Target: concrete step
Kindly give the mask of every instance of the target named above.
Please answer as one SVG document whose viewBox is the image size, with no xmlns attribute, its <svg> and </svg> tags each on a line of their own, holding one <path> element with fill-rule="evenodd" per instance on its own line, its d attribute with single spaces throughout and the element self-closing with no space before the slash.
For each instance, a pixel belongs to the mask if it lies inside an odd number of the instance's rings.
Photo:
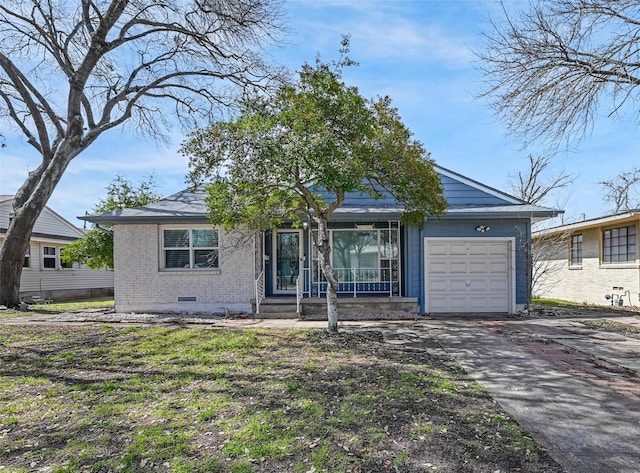
<svg viewBox="0 0 640 473">
<path fill-rule="evenodd" d="M 256 319 L 299 319 L 300 315 L 294 311 L 295 312 L 263 312 L 261 309 L 260 313 L 254 315 Z"/>
<path fill-rule="evenodd" d="M 295 319 L 299 318 L 299 314 L 296 311 L 296 298 L 288 298 L 268 297 L 263 299 L 260 305 L 260 312 L 255 315 L 255 301 L 252 299 L 252 307 L 256 318 L 262 318 L 277 319 L 281 318 L 286 319 Z"/>
</svg>

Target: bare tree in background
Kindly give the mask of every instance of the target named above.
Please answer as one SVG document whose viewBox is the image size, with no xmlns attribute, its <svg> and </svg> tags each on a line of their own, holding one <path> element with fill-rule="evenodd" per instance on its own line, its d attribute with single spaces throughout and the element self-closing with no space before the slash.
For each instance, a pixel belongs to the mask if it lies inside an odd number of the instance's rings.
<svg viewBox="0 0 640 473">
<path fill-rule="evenodd" d="M 565 231 L 553 232 L 541 231 L 532 241 L 531 262 L 530 260 L 531 281 L 528 290 L 528 302 L 530 305 L 532 297 L 543 295 L 549 287 L 557 282 L 557 276 L 560 271 L 566 264 L 567 257 L 566 253 L 569 244 L 568 239 L 571 234 Z"/>
<path fill-rule="evenodd" d="M 640 3 L 636 0 L 546 0 L 530 2 L 529 10 L 515 14 L 507 13 L 507 5 L 503 7 L 505 22 L 493 23 L 493 31 L 486 34 L 484 44 L 476 54 L 481 60 L 480 69 L 485 73 L 486 87 L 483 96 L 490 96 L 496 114 L 502 118 L 510 131 L 529 139 L 545 138 L 557 143 L 574 138 L 583 138 L 591 129 L 599 106 L 607 106 L 609 115 L 615 115 L 625 104 L 634 107 L 634 113 L 638 113 L 638 86 L 640 82 Z"/>
<path fill-rule="evenodd" d="M 170 115 L 188 129 L 206 123 L 233 104 L 234 98 L 248 88 L 266 87 L 276 74 L 258 55 L 260 48 L 273 42 L 281 30 L 279 0 L 198 0 L 192 1 L 84 0 L 76 2 L 60 2 L 53 0 L 3 0 L 0 4 L 0 119 L 13 124 L 42 157 L 41 163 L 28 176 L 15 195 L 5 240 L 0 251 L 0 304 L 15 306 L 19 303 L 19 287 L 23 260 L 34 224 L 71 161 L 84 151 L 106 131 L 127 123 L 139 133 L 162 139 L 171 125 Z"/>
<path fill-rule="evenodd" d="M 575 182 L 578 174 L 567 174 L 564 170 L 552 177 L 544 176 L 551 162 L 551 157 L 529 154 L 527 158 L 530 165 L 527 170 L 518 172 L 517 180 L 513 179 L 509 182 L 508 187 L 513 194 L 523 200 L 532 204 L 543 204 L 557 190 L 566 188 Z M 566 233 L 547 233 L 537 236 L 532 242 L 530 250 L 528 245 L 520 249 L 528 262 L 525 268 L 528 283 L 527 292 L 527 305 L 530 305 L 534 293 L 541 294 L 544 290 L 544 280 L 560 269 L 562 261 L 558 261 L 557 256 L 566 246 Z M 535 222 L 530 230 L 535 231 Z M 523 238 L 523 241 L 528 241 L 528 238 Z"/>
<path fill-rule="evenodd" d="M 539 204 L 548 198 L 555 191 L 566 188 L 574 183 L 578 174 L 568 174 L 562 170 L 558 175 L 547 178 L 543 176 L 551 162 L 550 156 L 536 156 L 529 154 L 527 158 L 529 162 L 529 167 L 526 172 L 518 171 L 517 180 L 512 179 L 508 184 L 510 191 L 517 197 L 532 204 Z"/>
<path fill-rule="evenodd" d="M 605 193 L 603 198 L 607 202 L 613 204 L 613 209 L 615 213 L 622 211 L 640 208 L 640 167 L 634 167 L 628 171 L 624 171 L 608 180 L 598 182 L 603 188 Z"/>
</svg>

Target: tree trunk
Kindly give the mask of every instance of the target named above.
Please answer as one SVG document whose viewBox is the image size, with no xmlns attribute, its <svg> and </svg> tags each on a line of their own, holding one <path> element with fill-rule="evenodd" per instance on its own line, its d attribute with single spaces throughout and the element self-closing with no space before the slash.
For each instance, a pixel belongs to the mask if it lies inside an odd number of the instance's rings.
<svg viewBox="0 0 640 473">
<path fill-rule="evenodd" d="M 13 209 L 10 217 L 9 224 L 4 241 L 0 250 L 0 305 L 14 308 L 19 306 L 20 300 L 19 294 L 20 288 L 20 281 L 23 267 L 23 263 L 29 244 L 33 227 L 44 205 L 40 208 L 32 205 L 24 205 Z"/>
<path fill-rule="evenodd" d="M 322 216 L 313 217 L 318 226 L 318 238 L 317 245 L 321 267 L 327 283 L 327 295 L 326 293 L 327 306 L 328 326 L 327 331 L 334 334 L 338 332 L 338 323 L 337 294 L 339 285 L 339 281 L 337 275 L 332 266 L 331 259 L 331 248 L 329 238 L 327 219 Z"/>
<path fill-rule="evenodd" d="M 60 152 L 54 157 L 43 159 L 43 164 L 30 174 L 16 194 L 12 203 L 12 209 L 5 239 L 0 250 L 0 305 L 13 308 L 19 307 L 20 301 L 20 283 L 24 258 L 29 245 L 33 228 L 37 219 L 41 213 L 72 158 L 78 153 L 68 153 L 65 157 Z"/>
</svg>

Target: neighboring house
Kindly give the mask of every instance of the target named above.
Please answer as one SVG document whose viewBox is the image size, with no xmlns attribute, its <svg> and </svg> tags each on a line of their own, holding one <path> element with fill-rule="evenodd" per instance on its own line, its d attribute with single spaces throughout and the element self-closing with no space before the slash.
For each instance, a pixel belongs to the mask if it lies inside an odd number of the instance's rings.
<svg viewBox="0 0 640 473">
<path fill-rule="evenodd" d="M 538 264 L 546 270 L 537 285 L 536 295 L 545 297 L 592 304 L 640 305 L 640 258 L 638 252 L 640 245 L 640 208 L 624 212 L 542 230 L 534 234 L 534 245 L 541 241 L 548 241 L 556 238 L 559 242 L 548 256 L 542 257 Z"/>
<path fill-rule="evenodd" d="M 340 279 L 340 305 L 372 303 L 368 311 L 393 313 L 394 304 L 409 303 L 411 313 L 517 312 L 525 305 L 528 272 L 526 266 L 532 221 L 558 216 L 558 211 L 532 205 L 448 170 L 436 167 L 441 176 L 449 208 L 441 218 L 429 218 L 420 229 L 400 224 L 401 207 L 391 199 L 376 200 L 365 195 L 349 195 L 345 204 L 332 215 L 330 223 L 333 262 Z M 80 218 L 94 223 L 114 225 L 115 293 L 116 311 L 209 312 L 247 312 L 264 309 L 268 301 L 292 301 L 294 310 L 299 299 L 302 314 L 308 316 L 325 295 L 326 287 L 312 242 L 316 229 L 306 222 L 301 229 L 288 226 L 248 236 L 237 230 L 231 232 L 207 222 L 204 193 L 185 190 L 144 207 L 128 209 Z"/>
<path fill-rule="evenodd" d="M 112 270 L 90 270 L 75 263 L 70 267 L 62 262 L 60 256 L 67 244 L 84 235 L 83 230 L 76 227 L 48 207 L 45 207 L 35 223 L 28 250 L 24 259 L 20 290 L 20 298 L 29 301 L 34 296 L 44 299 L 63 300 L 108 296 L 113 295 L 114 276 Z M 13 196 L 0 194 L 0 245 L 3 241 L 8 227 Z"/>
</svg>

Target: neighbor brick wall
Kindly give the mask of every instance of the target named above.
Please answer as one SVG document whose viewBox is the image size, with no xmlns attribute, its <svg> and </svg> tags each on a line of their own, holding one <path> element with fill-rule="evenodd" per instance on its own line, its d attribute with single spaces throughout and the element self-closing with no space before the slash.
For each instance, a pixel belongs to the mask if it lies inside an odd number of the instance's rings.
<svg viewBox="0 0 640 473">
<path fill-rule="evenodd" d="M 640 281 L 640 267 L 637 260 L 635 264 L 620 264 L 604 265 L 600 264 L 601 229 L 588 229 L 575 233 L 583 233 L 583 262 L 581 268 L 570 267 L 568 263 L 569 259 L 569 240 L 556 256 L 558 264 L 557 270 L 545 277 L 540 287 L 534 289 L 535 295 L 549 298 L 553 298 L 583 303 L 607 305 L 611 303 L 605 299 L 604 295 L 614 293 L 621 294 L 625 291 L 630 290 L 631 297 L 624 295 L 625 305 L 640 305 L 639 299 Z M 612 289 L 615 287 L 624 287 L 623 291 Z"/>
<path fill-rule="evenodd" d="M 233 248 L 225 248 L 225 243 L 230 241 L 230 235 L 219 229 L 220 241 L 220 270 L 189 270 L 167 271 L 161 269 L 160 233 L 163 226 L 150 225 L 115 225 L 114 232 L 115 297 L 117 312 L 177 312 L 198 313 L 251 312 L 250 300 L 253 296 L 254 286 L 254 242 L 250 241 L 246 245 Z M 178 297 L 193 297 L 197 297 L 197 302 L 178 302 Z M 184 228 L 197 228 L 193 225 L 184 225 Z"/>
</svg>

